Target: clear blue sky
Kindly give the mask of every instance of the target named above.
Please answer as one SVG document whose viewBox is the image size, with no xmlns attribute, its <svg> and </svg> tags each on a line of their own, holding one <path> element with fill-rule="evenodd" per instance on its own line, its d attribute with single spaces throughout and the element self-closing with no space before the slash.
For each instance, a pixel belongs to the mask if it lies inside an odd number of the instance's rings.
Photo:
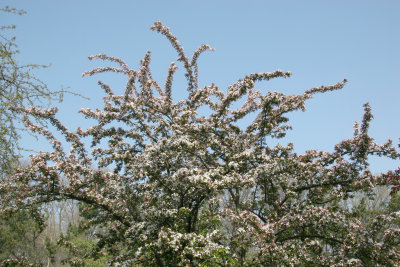
<svg viewBox="0 0 400 267">
<path fill-rule="evenodd" d="M 260 83 L 256 86 L 265 92 L 269 90 L 282 91 L 288 94 L 298 93 L 315 86 L 332 84 L 347 78 L 349 82 L 343 90 L 317 96 L 309 102 L 305 113 L 297 112 L 291 116 L 293 129 L 287 136 L 286 141 L 293 141 L 298 152 L 313 148 L 332 151 L 334 145 L 344 138 L 351 138 L 353 122 L 362 120 L 363 103 L 370 102 L 375 118 L 372 123 L 371 134 L 380 144 L 390 137 L 398 145 L 400 134 L 400 14 L 400 1 L 375 0 L 295 1 L 248 1 L 220 0 L 184 1 L 72 0 L 66 1 L 44 0 L 21 0 L 17 1 L 0 1 L 3 4 L 25 9 L 28 13 L 21 17 L 1 14 L 0 24 L 17 24 L 15 33 L 21 52 L 19 58 L 21 63 L 53 64 L 51 68 L 39 72 L 38 76 L 55 90 L 68 85 L 70 90 L 91 97 L 90 101 L 70 96 L 60 105 L 59 117 L 70 129 L 86 123 L 77 112 L 80 107 L 95 107 L 101 105 L 102 92 L 97 85 L 98 78 L 115 86 L 113 91 L 122 92 L 120 75 L 107 75 L 90 78 L 82 78 L 80 73 L 101 65 L 101 62 L 90 62 L 86 56 L 101 53 L 123 58 L 134 69 L 147 50 L 152 50 L 152 67 L 155 77 L 163 83 L 169 63 L 176 60 L 176 55 L 169 42 L 162 36 L 148 29 L 159 18 L 177 37 L 190 55 L 201 43 L 207 43 L 216 48 L 215 52 L 204 53 L 200 61 L 200 84 L 205 85 L 213 82 L 224 88 L 247 74 L 254 72 L 273 71 L 277 68 L 294 72 L 292 78 L 268 83 Z M 374 160 L 371 169 L 376 171 L 399 167 L 399 162 L 387 160 Z M 179 99 L 184 91 L 182 78 L 178 78 L 173 92 Z M 41 144 L 28 139 L 23 143 L 37 150 L 41 149 Z"/>
</svg>

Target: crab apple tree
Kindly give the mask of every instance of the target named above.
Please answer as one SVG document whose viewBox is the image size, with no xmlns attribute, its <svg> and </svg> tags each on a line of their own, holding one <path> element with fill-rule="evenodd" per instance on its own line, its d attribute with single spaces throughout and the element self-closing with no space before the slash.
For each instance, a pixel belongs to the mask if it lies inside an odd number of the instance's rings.
<svg viewBox="0 0 400 267">
<path fill-rule="evenodd" d="M 109 256 L 111 265 L 142 266 L 327 266 L 335 265 L 356 266 L 395 266 L 400 262 L 399 229 L 392 222 L 400 218 L 399 212 L 381 215 L 366 226 L 342 205 L 342 201 L 352 197 L 357 192 L 369 192 L 377 185 L 399 186 L 399 179 L 388 179 L 388 174 L 373 174 L 369 169 L 368 157 L 372 155 L 398 159 L 399 155 L 390 140 L 382 145 L 377 144 L 367 133 L 372 116 L 370 106 L 365 104 L 365 112 L 361 122 L 354 125 L 354 136 L 337 144 L 332 152 L 309 150 L 302 154 L 294 153 L 294 144 L 269 146 L 265 138 L 282 138 L 289 129 L 287 114 L 297 110 L 305 110 L 305 102 L 316 94 L 341 89 L 347 80 L 331 85 L 312 88 L 299 95 L 288 95 L 278 92 L 261 92 L 255 88 L 257 82 L 290 77 L 291 73 L 279 70 L 247 75 L 224 90 L 213 84 L 199 89 L 197 60 L 204 51 L 213 49 L 207 45 L 201 45 L 189 58 L 168 27 L 158 21 L 150 28 L 165 36 L 176 51 L 187 80 L 187 98 L 178 102 L 173 100 L 172 85 L 177 65 L 171 62 L 164 85 L 154 80 L 149 66 L 151 58 L 150 52 L 145 53 L 138 70 L 131 69 L 123 60 L 102 54 L 88 58 L 109 61 L 119 67 L 102 67 L 85 72 L 84 77 L 104 72 L 116 72 L 127 76 L 127 81 L 124 93 L 118 96 L 106 83 L 98 82 L 105 93 L 103 109 L 80 109 L 82 115 L 97 122 L 92 127 L 70 131 L 56 118 L 57 108 L 41 109 L 35 107 L 15 109 L 30 130 L 46 137 L 52 146 L 51 152 L 41 152 L 31 156 L 30 165 L 0 183 L 1 212 L 6 213 L 44 203 L 69 199 L 82 203 L 85 214 L 90 214 L 87 225 L 98 228 L 95 248 L 84 257 Z M 239 121 L 249 118 L 250 113 L 256 115 L 245 128 L 237 126 Z M 35 122 L 45 119 L 53 126 L 46 127 Z M 56 129 L 65 137 L 60 141 L 51 129 Z M 79 265 L 82 258 L 69 258 L 70 263 Z M 209 109 L 209 116 L 199 110 L 205 107 Z M 66 239 L 59 242 L 70 246 Z"/>
</svg>

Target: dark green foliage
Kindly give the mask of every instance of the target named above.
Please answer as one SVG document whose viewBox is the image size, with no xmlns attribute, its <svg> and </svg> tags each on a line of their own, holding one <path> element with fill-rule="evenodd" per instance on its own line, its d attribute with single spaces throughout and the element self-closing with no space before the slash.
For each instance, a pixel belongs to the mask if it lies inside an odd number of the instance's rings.
<svg viewBox="0 0 400 267">
<path fill-rule="evenodd" d="M 41 258 L 43 258 L 42 247 L 40 240 L 40 233 L 42 232 L 44 225 L 35 219 L 36 215 L 32 212 L 22 210 L 15 213 L 6 214 L 0 217 L 0 263 L 8 259 L 13 259 L 26 262 L 28 258 L 30 263 L 39 263 Z"/>
</svg>

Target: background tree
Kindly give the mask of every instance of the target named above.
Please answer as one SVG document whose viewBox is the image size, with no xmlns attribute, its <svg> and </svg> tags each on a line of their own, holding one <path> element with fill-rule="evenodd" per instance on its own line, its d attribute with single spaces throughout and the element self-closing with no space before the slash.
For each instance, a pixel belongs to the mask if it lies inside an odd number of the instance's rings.
<svg viewBox="0 0 400 267">
<path fill-rule="evenodd" d="M 89 205 L 82 203 L 79 206 L 79 213 L 81 217 L 77 224 L 70 224 L 65 234 L 61 234 L 61 237 L 59 243 L 67 252 L 67 257 L 64 258 L 63 262 L 73 262 L 78 265 L 91 266 L 105 266 L 109 258 L 107 254 L 97 253 L 97 243 L 96 234 L 105 231 L 104 227 L 95 223 L 91 220 L 95 217 L 97 210 L 93 210 Z M 93 257 L 89 256 L 97 255 Z"/>
<path fill-rule="evenodd" d="M 36 106 L 48 106 L 53 101 L 61 101 L 64 91 L 52 91 L 39 79 L 34 75 L 35 71 L 47 67 L 47 65 L 27 64 L 20 64 L 17 59 L 20 52 L 16 42 L 16 38 L 11 34 L 16 25 L 2 25 L 0 32 L 0 180 L 5 179 L 11 175 L 18 166 L 22 167 L 25 163 L 20 161 L 20 151 L 24 148 L 19 147 L 20 133 L 27 130 L 21 127 L 21 120 L 9 108 Z M 61 229 L 52 232 L 53 236 L 49 234 L 50 229 L 46 225 L 45 220 L 40 219 L 39 213 L 45 213 L 46 207 L 31 206 L 29 210 L 22 210 L 8 214 L 0 215 L 0 230 L 2 234 L 0 242 L 0 263 L 8 258 L 14 258 L 18 260 L 25 260 L 25 263 L 46 263 L 47 258 L 46 251 L 55 249 L 49 244 L 57 241 Z M 18 15 L 24 15 L 25 11 L 6 6 L 0 9 L 2 13 L 8 13 Z M 68 214 L 59 209 L 58 212 L 59 216 L 58 221 L 47 215 L 47 221 L 52 220 L 52 226 L 56 224 L 61 227 L 66 218 L 61 219 L 61 214 Z M 52 203 L 49 207 L 56 208 L 56 203 Z M 46 236 L 51 237 L 46 244 Z"/>
<path fill-rule="evenodd" d="M 14 29 L 16 25 L 1 26 L 0 39 L 0 118 L 1 122 L 0 127 L 0 175 L 8 175 L 18 163 L 19 148 L 18 141 L 20 137 L 18 126 L 19 119 L 14 113 L 10 111 L 10 107 L 27 107 L 33 105 L 40 105 L 47 106 L 51 100 L 61 100 L 63 91 L 52 91 L 39 79 L 33 74 L 34 70 L 47 67 L 46 65 L 28 64 L 19 64 L 16 58 L 19 52 L 16 42 L 16 38 L 5 33 L 6 31 Z M 3 12 L 19 15 L 23 15 L 25 11 L 6 6 L 0 10 Z"/>
<path fill-rule="evenodd" d="M 395 211 L 380 215 L 367 225 L 342 206 L 344 201 L 357 192 L 369 192 L 379 185 L 398 185 L 398 179 L 388 179 L 387 174 L 374 175 L 368 168 L 368 156 L 375 155 L 399 159 L 398 153 L 389 141 L 382 145 L 376 144 L 368 134 L 369 123 L 372 119 L 371 109 L 367 103 L 362 123 L 354 125 L 354 137 L 342 141 L 330 152 L 310 150 L 302 154 L 294 153 L 292 144 L 270 146 L 267 138 L 282 138 L 290 127 L 286 114 L 299 109 L 305 110 L 305 102 L 316 94 L 341 89 L 347 80 L 330 86 L 321 86 L 306 90 L 302 95 L 287 95 L 277 92 L 262 93 L 255 89 L 256 82 L 289 77 L 292 73 L 279 70 L 272 72 L 250 74 L 228 87 L 226 93 L 214 84 L 199 89 L 197 61 L 201 53 L 212 48 L 202 44 L 189 59 L 175 36 L 158 20 L 152 28 L 166 37 L 178 53 L 178 61 L 182 62 L 187 80 L 187 98 L 176 103 L 172 99 L 172 82 L 177 66 L 171 63 L 164 86 L 154 80 L 150 68 L 150 51 L 145 54 L 138 70 L 130 69 L 123 60 L 101 54 L 88 58 L 112 61 L 120 67 L 102 67 L 84 73 L 85 76 L 110 71 L 127 75 L 127 84 L 123 95 L 116 95 L 106 83 L 98 82 L 105 92 L 103 110 L 82 109 L 80 113 L 98 122 L 95 126 L 70 132 L 56 117 L 57 108 L 41 109 L 35 107 L 14 109 L 33 132 L 42 135 L 49 140 L 54 150 L 31 155 L 31 164 L 0 184 L 0 192 L 3 197 L 0 207 L 2 213 L 51 202 L 71 199 L 85 204 L 90 215 L 89 223 L 102 229 L 95 233 L 96 246 L 91 255 L 105 254 L 110 257 L 109 263 L 143 266 L 316 266 L 350 265 L 355 266 L 395 266 L 400 262 L 399 237 L 400 230 L 393 222 L 400 217 L 400 213 Z M 244 128 L 237 127 L 238 122 L 254 112 L 257 116 Z M 82 140 L 86 136 L 92 140 L 90 153 Z M 33 119 L 46 120 L 53 126 L 39 126 Z M 53 129 L 61 132 L 65 139 L 60 141 L 53 135 Z M 210 115 L 205 115 L 199 111 L 200 107 L 208 107 Z M 64 150 L 62 143 L 69 143 L 71 147 L 69 151 Z M 79 264 L 71 258 L 71 264 Z"/>
<path fill-rule="evenodd" d="M 1 262 L 9 258 L 19 259 L 20 260 L 25 258 L 30 260 L 30 262 L 39 262 L 44 256 L 44 248 L 40 240 L 40 235 L 45 225 L 39 223 L 34 219 L 37 214 L 29 214 L 30 211 L 23 211 L 25 210 L 15 213 L 11 216 L 0 216 L 0 232 L 2 233 L 0 237 L 0 262 Z"/>
</svg>

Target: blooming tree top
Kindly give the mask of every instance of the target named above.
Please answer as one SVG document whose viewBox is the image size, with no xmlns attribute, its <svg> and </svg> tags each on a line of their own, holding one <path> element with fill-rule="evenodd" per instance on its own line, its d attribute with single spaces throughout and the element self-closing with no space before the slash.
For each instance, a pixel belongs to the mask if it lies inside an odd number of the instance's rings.
<svg viewBox="0 0 400 267">
<path fill-rule="evenodd" d="M 354 192 L 368 192 L 378 185 L 399 185 L 399 179 L 387 179 L 387 174 L 373 175 L 369 169 L 368 156 L 375 155 L 396 159 L 400 156 L 390 141 L 380 146 L 367 134 L 372 115 L 368 104 L 364 105 L 365 113 L 361 123 L 354 124 L 354 136 L 337 144 L 331 153 L 313 150 L 300 154 L 293 153 L 293 144 L 269 146 L 266 137 L 282 138 L 289 129 L 287 114 L 296 110 L 305 110 L 305 102 L 316 94 L 341 89 L 347 80 L 331 85 L 312 88 L 299 95 L 288 95 L 278 92 L 261 92 L 255 88 L 257 82 L 290 77 L 291 73 L 279 70 L 247 75 L 224 90 L 213 84 L 199 89 L 197 61 L 202 52 L 213 49 L 207 45 L 201 45 L 189 58 L 168 27 L 158 21 L 150 28 L 165 36 L 176 51 L 186 73 L 188 98 L 175 103 L 172 94 L 172 84 L 177 65 L 171 62 L 164 84 L 154 81 L 150 68 L 151 52 L 146 52 L 138 70 L 130 69 L 123 60 L 102 54 L 88 57 L 117 63 L 120 67 L 102 67 L 83 73 L 88 76 L 104 72 L 117 72 L 126 75 L 127 79 L 124 95 L 116 95 L 106 83 L 98 82 L 106 94 L 103 109 L 80 109 L 84 116 L 97 121 L 95 126 L 70 132 L 56 117 L 57 108 L 44 110 L 35 107 L 14 109 L 22 115 L 27 127 L 47 138 L 54 150 L 32 155 L 30 165 L 0 183 L 1 213 L 64 199 L 73 199 L 83 203 L 92 215 L 89 224 L 103 229 L 97 233 L 98 243 L 92 254 L 106 253 L 112 257 L 111 263 L 122 263 L 143 266 L 171 266 L 298 265 L 394 265 L 400 261 L 398 229 L 399 211 L 379 217 L 370 225 L 364 225 L 341 205 L 341 201 L 353 196 Z M 65 138 L 71 148 L 67 151 L 48 127 L 37 125 L 32 118 L 48 120 Z M 237 122 L 251 113 L 257 113 L 255 119 L 245 128 L 238 127 Z M 199 107 L 209 107 L 211 115 L 205 116 L 199 112 Z M 232 106 L 243 96 L 245 100 L 239 109 Z M 81 138 L 91 138 L 91 144 L 89 149 Z M 77 257 L 70 262 L 80 262 Z"/>
</svg>

